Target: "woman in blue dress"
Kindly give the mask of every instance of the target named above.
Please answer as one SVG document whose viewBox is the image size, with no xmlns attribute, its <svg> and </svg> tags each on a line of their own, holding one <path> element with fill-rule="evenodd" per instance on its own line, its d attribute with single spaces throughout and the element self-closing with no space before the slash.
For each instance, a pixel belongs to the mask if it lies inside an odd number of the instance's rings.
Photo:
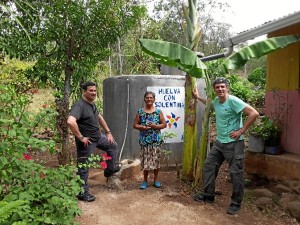
<svg viewBox="0 0 300 225">
<path fill-rule="evenodd" d="M 148 186 L 148 174 L 150 170 L 154 170 L 154 179 L 153 186 L 159 188 L 161 187 L 161 183 L 157 180 L 160 167 L 161 149 L 163 141 L 160 130 L 166 128 L 166 122 L 162 111 L 154 107 L 155 97 L 155 93 L 148 91 L 144 95 L 144 100 L 145 104 L 143 108 L 139 109 L 135 117 L 134 124 L 134 128 L 140 131 L 139 141 L 141 148 L 140 157 L 144 176 L 144 180 L 140 186 L 140 189 L 146 189 Z"/>
</svg>

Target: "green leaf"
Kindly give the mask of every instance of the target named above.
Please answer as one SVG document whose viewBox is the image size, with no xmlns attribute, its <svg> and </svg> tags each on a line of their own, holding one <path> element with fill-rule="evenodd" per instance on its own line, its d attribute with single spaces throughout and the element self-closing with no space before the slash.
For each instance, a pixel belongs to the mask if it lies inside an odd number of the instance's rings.
<svg viewBox="0 0 300 225">
<path fill-rule="evenodd" d="M 143 51 L 159 60 L 161 63 L 171 67 L 175 67 L 190 74 L 191 76 L 199 78 L 203 77 L 207 69 L 204 63 L 198 58 L 196 53 L 185 47 L 175 43 L 158 40 L 140 39 L 140 43 Z"/>
<path fill-rule="evenodd" d="M 16 135 L 16 130 L 9 130 L 9 136 L 11 137 L 15 137 Z"/>
<path fill-rule="evenodd" d="M 268 54 L 285 47 L 290 44 L 300 41 L 300 35 L 290 35 L 288 36 L 283 36 L 271 38 L 261 41 L 241 49 L 241 50 L 232 55 L 224 61 L 224 63 L 220 65 L 219 70 L 221 72 L 226 74 L 230 70 L 238 69 L 245 65 L 248 60 L 252 58 L 258 58 L 260 57 Z"/>
</svg>

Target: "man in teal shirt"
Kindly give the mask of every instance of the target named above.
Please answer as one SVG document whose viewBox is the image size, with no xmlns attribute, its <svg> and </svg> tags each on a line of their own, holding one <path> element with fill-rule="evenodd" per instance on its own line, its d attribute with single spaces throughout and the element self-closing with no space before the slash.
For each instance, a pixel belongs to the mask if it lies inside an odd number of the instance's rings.
<svg viewBox="0 0 300 225">
<path fill-rule="evenodd" d="M 229 83 L 227 79 L 223 78 L 218 78 L 213 81 L 213 87 L 217 96 L 214 100 L 212 104 L 215 110 L 216 118 L 217 138 L 205 161 L 204 170 L 204 193 L 198 193 L 194 196 L 194 200 L 212 203 L 215 199 L 215 181 L 220 167 L 225 159 L 228 163 L 233 187 L 231 199 L 231 203 L 227 211 L 228 214 L 236 214 L 240 209 L 244 191 L 244 179 L 243 175 L 244 169 L 244 139 L 243 135 L 248 128 L 249 128 L 259 115 L 259 113 L 252 107 L 240 99 L 229 94 Z M 196 88 L 193 95 L 205 105 L 207 101 L 199 96 Z M 242 114 L 247 115 L 247 118 L 243 126 Z"/>
</svg>

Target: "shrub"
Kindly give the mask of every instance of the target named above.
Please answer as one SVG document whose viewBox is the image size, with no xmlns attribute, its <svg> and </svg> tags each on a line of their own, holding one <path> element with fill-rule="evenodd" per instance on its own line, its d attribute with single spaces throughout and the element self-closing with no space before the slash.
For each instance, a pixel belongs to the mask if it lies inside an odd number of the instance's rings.
<svg viewBox="0 0 300 225">
<path fill-rule="evenodd" d="M 75 216 L 80 214 L 80 211 L 78 207 L 76 195 L 80 192 L 80 186 L 82 182 L 78 176 L 76 176 L 74 172 L 76 168 L 72 166 L 62 166 L 58 168 L 46 168 L 34 162 L 34 161 L 28 154 L 21 154 L 12 150 L 7 150 L 0 153 L 0 185 L 0 200 L 14 204 L 14 202 L 20 200 L 26 202 L 26 203 L 19 206 L 17 211 L 14 211 L 12 215 L 0 224 L 12 224 L 13 222 L 20 221 L 33 225 L 38 224 L 74 224 L 74 220 Z"/>
<path fill-rule="evenodd" d="M 263 87 L 261 88 L 265 87 L 266 81 L 266 71 L 265 67 L 259 67 L 257 68 L 250 73 L 248 77 L 248 81 L 249 81 L 255 85 L 256 86 Z"/>
<path fill-rule="evenodd" d="M 230 84 L 230 94 L 231 94 L 243 100 L 243 101 L 248 102 L 248 100 L 253 94 L 253 86 L 248 80 L 243 77 L 235 75 L 232 75 L 225 77 L 229 80 Z"/>
<path fill-rule="evenodd" d="M 0 203 L 1 210 L 5 211 L 1 220 L 1 225 L 22 224 L 74 224 L 75 216 L 80 214 L 76 196 L 81 190 L 80 186 L 82 182 L 75 172 L 77 169 L 73 166 L 62 166 L 58 168 L 47 168 L 34 162 L 31 157 L 27 152 L 28 149 L 40 150 L 54 152 L 56 143 L 52 140 L 41 140 L 34 137 L 33 133 L 43 125 L 44 126 L 53 121 L 54 111 L 50 108 L 42 106 L 40 112 L 34 115 L 27 110 L 30 102 L 32 93 L 24 92 L 18 92 L 13 85 L 6 85 L 0 84 L 0 188 Z"/>
<path fill-rule="evenodd" d="M 38 114 L 33 114 L 27 110 L 31 101 L 30 98 L 30 94 L 24 93 L 18 93 L 13 85 L 0 85 L 0 149 L 16 149 L 24 153 L 27 152 L 28 148 L 34 149 L 38 149 L 43 151 L 48 150 L 54 153 L 56 144 L 52 139 L 46 142 L 43 140 L 39 140 L 31 135 L 41 126 L 47 126 L 47 122 L 51 124 L 53 120 L 54 122 L 55 111 L 50 108 L 43 108 L 41 105 L 41 110 Z"/>
</svg>

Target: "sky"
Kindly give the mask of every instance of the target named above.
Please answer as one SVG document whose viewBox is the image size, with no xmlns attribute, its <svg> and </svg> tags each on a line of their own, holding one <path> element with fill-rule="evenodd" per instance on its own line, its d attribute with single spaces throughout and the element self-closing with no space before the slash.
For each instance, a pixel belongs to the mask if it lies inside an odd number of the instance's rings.
<svg viewBox="0 0 300 225">
<path fill-rule="evenodd" d="M 266 22 L 274 20 L 300 10 L 300 0 L 265 0 L 247 0 L 249 1 L 241 0 L 220 0 L 220 2 L 227 2 L 231 6 L 228 11 L 228 12 L 221 16 L 220 15 L 220 20 L 231 24 L 233 28 L 232 31 L 238 33 L 253 28 Z"/>
</svg>

